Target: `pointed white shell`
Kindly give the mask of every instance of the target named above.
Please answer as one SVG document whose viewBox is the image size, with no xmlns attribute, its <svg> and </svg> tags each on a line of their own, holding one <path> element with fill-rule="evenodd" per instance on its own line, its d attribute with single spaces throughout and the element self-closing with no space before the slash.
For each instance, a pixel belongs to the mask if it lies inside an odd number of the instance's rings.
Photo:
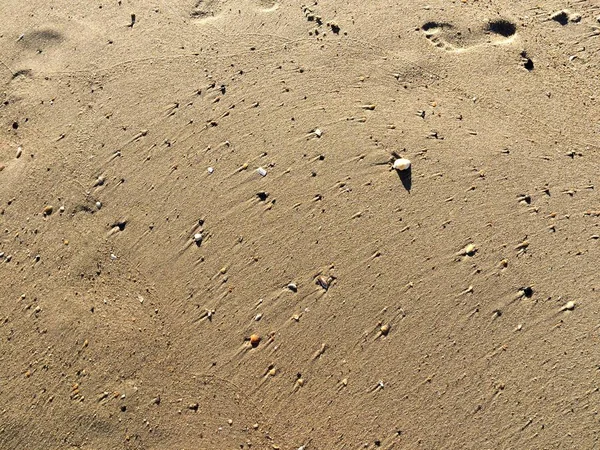
<svg viewBox="0 0 600 450">
<path fill-rule="evenodd" d="M 401 171 L 410 168 L 411 164 L 410 160 L 403 158 L 398 158 L 400 159 L 396 159 L 393 163 L 393 169 Z"/>
</svg>

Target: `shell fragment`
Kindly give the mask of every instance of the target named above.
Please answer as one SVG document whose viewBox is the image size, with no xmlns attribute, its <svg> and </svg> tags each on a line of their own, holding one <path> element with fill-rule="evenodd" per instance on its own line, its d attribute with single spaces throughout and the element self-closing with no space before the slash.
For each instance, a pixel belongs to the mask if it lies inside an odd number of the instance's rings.
<svg viewBox="0 0 600 450">
<path fill-rule="evenodd" d="M 392 166 L 394 170 L 401 171 L 407 170 L 411 167 L 411 163 L 410 160 L 403 158 L 399 158 L 394 161 Z"/>
</svg>

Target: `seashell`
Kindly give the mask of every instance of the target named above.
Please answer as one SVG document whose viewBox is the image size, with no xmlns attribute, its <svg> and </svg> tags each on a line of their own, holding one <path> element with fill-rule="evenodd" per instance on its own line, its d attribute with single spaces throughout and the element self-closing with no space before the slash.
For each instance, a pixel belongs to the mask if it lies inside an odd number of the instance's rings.
<svg viewBox="0 0 600 450">
<path fill-rule="evenodd" d="M 575 309 L 576 303 L 573 301 L 569 301 L 560 309 L 563 311 L 571 311 Z"/>
<path fill-rule="evenodd" d="M 330 280 L 329 280 L 325 277 L 321 275 L 316 278 L 315 283 L 325 290 L 326 291 L 329 289 L 330 285 Z"/>
<path fill-rule="evenodd" d="M 399 158 L 394 161 L 392 166 L 394 170 L 403 171 L 408 169 L 412 166 L 410 160 L 403 158 Z"/>
</svg>

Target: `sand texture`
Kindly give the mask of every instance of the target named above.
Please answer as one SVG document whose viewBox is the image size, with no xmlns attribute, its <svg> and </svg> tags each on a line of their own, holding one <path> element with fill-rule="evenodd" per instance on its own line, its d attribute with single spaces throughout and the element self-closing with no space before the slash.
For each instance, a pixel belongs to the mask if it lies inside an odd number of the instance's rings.
<svg viewBox="0 0 600 450">
<path fill-rule="evenodd" d="M 600 447 L 600 4 L 595 0 L 550 1 L 466 0 L 395 1 L 147 0 L 1 0 L 0 11 L 0 449 L 224 449 L 318 450 L 357 449 L 590 449 Z M 393 170 L 397 158 L 410 159 L 410 169 Z"/>
</svg>

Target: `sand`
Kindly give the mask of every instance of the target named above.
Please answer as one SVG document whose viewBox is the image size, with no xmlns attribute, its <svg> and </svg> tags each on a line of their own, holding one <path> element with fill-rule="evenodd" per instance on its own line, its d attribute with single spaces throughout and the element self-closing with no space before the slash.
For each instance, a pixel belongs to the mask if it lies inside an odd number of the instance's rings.
<svg viewBox="0 0 600 450">
<path fill-rule="evenodd" d="M 405 2 L 226 0 L 159 0 L 33 1 L 5 0 L 0 3 L 0 97 L 0 449 L 400 449 L 595 448 L 599 445 L 599 410 L 600 168 L 600 5 L 594 0 L 537 2 L 497 0 Z M 398 156 L 411 160 L 411 170 L 394 171 L 391 164 Z"/>
</svg>

